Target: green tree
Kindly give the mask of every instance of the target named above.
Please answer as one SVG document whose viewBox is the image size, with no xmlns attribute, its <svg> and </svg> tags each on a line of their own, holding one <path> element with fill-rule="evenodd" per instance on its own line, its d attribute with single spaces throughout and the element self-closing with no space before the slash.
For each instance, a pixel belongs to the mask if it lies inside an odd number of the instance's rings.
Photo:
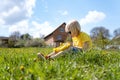
<svg viewBox="0 0 120 80">
<path fill-rule="evenodd" d="M 94 44 L 99 47 L 103 49 L 106 47 L 109 42 L 110 34 L 109 35 L 109 30 L 104 27 L 100 26 L 102 27 L 96 27 L 91 30 L 91 34 L 90 34 Z"/>
<path fill-rule="evenodd" d="M 112 40 L 111 39 L 111 44 L 116 45 L 120 45 L 120 28 L 119 28 L 115 30 L 114 29 L 113 35 L 114 33 L 114 36 Z"/>
<path fill-rule="evenodd" d="M 32 36 L 28 33 L 23 34 L 21 35 L 19 41 L 18 39 L 15 45 L 15 47 L 25 47 L 25 45 L 28 41 L 32 40 Z"/>
<path fill-rule="evenodd" d="M 113 35 L 114 33 L 114 37 L 115 37 L 120 35 L 120 28 L 119 28 L 115 30 L 114 29 Z"/>
<path fill-rule="evenodd" d="M 14 31 L 14 33 L 13 31 L 9 37 L 8 46 L 9 47 L 15 47 L 15 45 L 20 38 L 21 35 L 19 31 Z"/>
<path fill-rule="evenodd" d="M 21 34 L 20 33 L 19 31 L 13 31 L 15 32 L 11 33 L 12 34 L 8 37 L 13 40 L 17 40 L 20 39 Z"/>
<path fill-rule="evenodd" d="M 31 40 L 32 38 L 32 36 L 30 34 L 26 33 L 24 35 L 23 33 L 20 37 L 21 39 L 26 40 Z"/>
</svg>

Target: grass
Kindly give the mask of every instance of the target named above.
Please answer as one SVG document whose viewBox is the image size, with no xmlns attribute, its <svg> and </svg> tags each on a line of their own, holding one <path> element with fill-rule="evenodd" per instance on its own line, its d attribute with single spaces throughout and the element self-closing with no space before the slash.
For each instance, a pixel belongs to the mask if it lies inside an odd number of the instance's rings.
<svg viewBox="0 0 120 80">
<path fill-rule="evenodd" d="M 52 49 L 50 48 L 0 48 L 0 80 L 119 80 L 120 78 L 120 52 L 119 50 L 117 51 L 112 50 L 108 51 L 92 50 L 88 52 L 83 53 L 79 53 L 73 54 L 66 53 L 66 55 L 61 57 L 57 58 L 53 61 L 45 60 L 47 61 L 42 61 L 38 59 L 36 59 L 37 57 L 37 53 L 40 52 L 41 52 L 46 55 L 48 53 L 52 51 Z"/>
</svg>

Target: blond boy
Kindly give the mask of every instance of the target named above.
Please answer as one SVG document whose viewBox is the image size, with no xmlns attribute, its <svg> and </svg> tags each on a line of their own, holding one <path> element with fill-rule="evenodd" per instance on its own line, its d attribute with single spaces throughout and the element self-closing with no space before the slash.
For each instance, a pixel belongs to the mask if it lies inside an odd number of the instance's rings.
<svg viewBox="0 0 120 80">
<path fill-rule="evenodd" d="M 44 60 L 57 57 L 61 55 L 63 55 L 63 53 L 65 53 L 68 49 L 74 51 L 72 52 L 82 51 L 80 52 L 90 50 L 92 47 L 92 42 L 90 36 L 84 32 L 81 31 L 81 28 L 79 22 L 75 20 L 74 20 L 70 22 L 66 25 L 65 30 L 71 37 L 72 38 L 72 42 L 70 42 L 62 43 L 64 44 L 58 47 L 53 49 L 53 52 L 44 57 L 41 53 L 38 53 L 38 57 L 44 59 Z"/>
</svg>

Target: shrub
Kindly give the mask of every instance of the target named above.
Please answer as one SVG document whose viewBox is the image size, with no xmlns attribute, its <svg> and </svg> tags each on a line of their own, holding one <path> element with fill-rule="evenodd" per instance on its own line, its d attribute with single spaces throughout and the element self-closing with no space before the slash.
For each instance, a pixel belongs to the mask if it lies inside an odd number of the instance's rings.
<svg viewBox="0 0 120 80">
<path fill-rule="evenodd" d="M 26 40 L 25 47 L 44 47 L 45 45 L 44 41 L 40 39 L 35 39 L 27 41 Z"/>
</svg>

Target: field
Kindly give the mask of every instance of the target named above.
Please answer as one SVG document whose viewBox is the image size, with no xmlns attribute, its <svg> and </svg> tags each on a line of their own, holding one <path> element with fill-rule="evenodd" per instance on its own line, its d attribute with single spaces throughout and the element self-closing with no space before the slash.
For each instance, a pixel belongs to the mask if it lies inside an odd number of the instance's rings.
<svg viewBox="0 0 120 80">
<path fill-rule="evenodd" d="M 50 48 L 0 48 L 0 80 L 120 80 L 120 51 L 114 51 L 112 50 L 108 51 L 94 50 L 87 52 L 83 53 L 79 53 L 73 54 L 66 53 L 66 55 L 58 58 L 53 61 L 54 60 L 49 61 L 49 60 L 44 61 L 37 59 L 37 53 L 40 52 L 41 52 L 46 55 L 48 53 L 52 51 L 52 49 Z"/>
</svg>

